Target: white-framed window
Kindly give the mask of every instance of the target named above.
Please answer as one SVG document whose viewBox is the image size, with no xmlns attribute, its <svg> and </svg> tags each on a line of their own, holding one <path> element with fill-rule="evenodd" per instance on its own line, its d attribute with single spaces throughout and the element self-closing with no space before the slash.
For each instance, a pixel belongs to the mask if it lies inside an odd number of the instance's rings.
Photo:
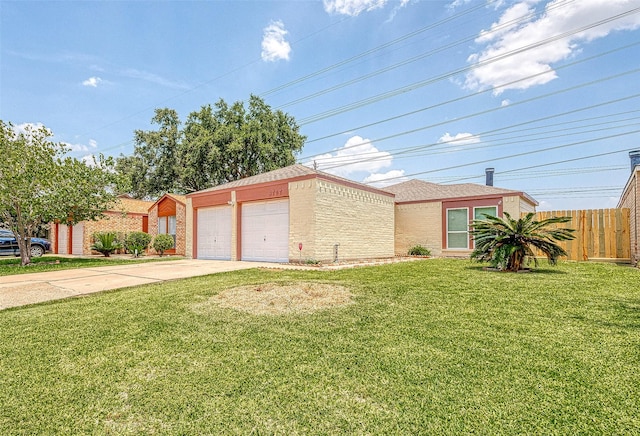
<svg viewBox="0 0 640 436">
<path fill-rule="evenodd" d="M 468 227 L 469 221 L 468 212 L 469 214 L 468 208 L 454 208 L 450 209 L 447 209 L 447 248 L 452 249 L 469 249 L 469 240 Z"/>
<path fill-rule="evenodd" d="M 172 236 L 174 241 L 173 248 L 175 248 L 176 242 L 176 216 L 174 215 L 172 216 L 166 216 L 158 217 L 158 234 L 168 234 Z"/>
<path fill-rule="evenodd" d="M 486 219 L 486 215 L 495 216 L 493 217 L 497 216 L 497 207 L 495 206 L 484 206 L 482 207 L 475 207 L 474 210 L 474 219 L 477 220 L 482 220 Z"/>
</svg>

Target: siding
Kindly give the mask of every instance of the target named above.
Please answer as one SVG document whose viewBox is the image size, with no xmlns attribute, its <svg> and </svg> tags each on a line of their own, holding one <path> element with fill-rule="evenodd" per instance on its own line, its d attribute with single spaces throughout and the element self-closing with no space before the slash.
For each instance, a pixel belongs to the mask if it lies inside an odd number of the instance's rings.
<svg viewBox="0 0 640 436">
<path fill-rule="evenodd" d="M 619 202 L 618 208 L 626 208 L 630 209 L 630 226 L 629 230 L 630 234 L 630 240 L 631 260 L 633 264 L 637 264 L 640 260 L 640 170 L 636 166 L 636 170 L 632 173 Z"/>
</svg>

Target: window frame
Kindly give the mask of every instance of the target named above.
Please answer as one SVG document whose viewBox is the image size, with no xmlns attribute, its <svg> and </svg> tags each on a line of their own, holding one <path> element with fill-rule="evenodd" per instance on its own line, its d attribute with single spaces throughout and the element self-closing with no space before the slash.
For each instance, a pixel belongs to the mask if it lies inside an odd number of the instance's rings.
<svg viewBox="0 0 640 436">
<path fill-rule="evenodd" d="M 469 250 L 469 207 L 453 207 L 446 209 L 446 249 L 451 250 Z M 466 230 L 449 230 L 449 211 L 459 211 L 464 210 L 465 212 L 467 225 L 466 226 Z M 450 233 L 460 234 L 464 234 L 466 243 L 464 247 L 450 247 Z"/>
</svg>

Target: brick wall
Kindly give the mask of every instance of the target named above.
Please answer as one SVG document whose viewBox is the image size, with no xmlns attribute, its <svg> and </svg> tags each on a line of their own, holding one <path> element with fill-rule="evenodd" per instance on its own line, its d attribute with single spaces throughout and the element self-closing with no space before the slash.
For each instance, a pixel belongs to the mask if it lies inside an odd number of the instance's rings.
<svg viewBox="0 0 640 436">
<path fill-rule="evenodd" d="M 183 256 L 186 255 L 186 206 L 178 202 L 175 202 L 176 212 L 176 241 L 175 254 Z M 158 233 L 158 203 L 153 208 L 149 210 L 149 228 L 148 230 L 150 235 L 155 238 Z M 150 252 L 155 254 L 156 252 L 151 247 Z M 171 199 L 166 199 L 163 201 L 174 201 Z"/>
<path fill-rule="evenodd" d="M 194 237 L 193 226 L 193 215 L 194 211 L 191 198 L 186 198 L 186 203 L 185 222 L 186 220 L 185 229 L 185 257 L 189 258 L 189 259 L 193 258 L 193 241 Z"/>
<path fill-rule="evenodd" d="M 431 250 L 432 255 L 437 256 L 441 255 L 442 249 L 442 202 L 429 202 L 427 203 L 421 203 L 400 205 L 396 205 L 395 210 L 395 251 L 396 255 L 406 255 L 409 249 L 417 245 L 421 245 Z"/>
<path fill-rule="evenodd" d="M 106 212 L 106 218 L 98 221 L 84 221 L 83 254 L 90 254 L 93 241 L 93 235 L 98 232 L 115 232 L 121 235 L 136 231 L 142 231 L 143 227 L 143 214 L 135 214 L 115 212 Z"/>
<path fill-rule="evenodd" d="M 334 261 L 334 246 L 338 244 L 338 259 L 358 259 L 390 257 L 394 255 L 394 202 L 392 197 L 319 179 L 297 182 L 289 183 L 290 215 L 290 239 L 289 258 L 294 261 L 299 259 L 298 243 L 303 242 L 302 259 L 312 259 L 325 262 Z"/>
</svg>

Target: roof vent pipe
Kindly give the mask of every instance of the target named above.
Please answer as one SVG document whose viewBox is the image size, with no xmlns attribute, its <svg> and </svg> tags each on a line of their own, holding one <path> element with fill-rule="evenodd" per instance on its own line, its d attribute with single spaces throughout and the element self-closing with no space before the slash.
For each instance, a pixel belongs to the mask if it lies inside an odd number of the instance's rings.
<svg viewBox="0 0 640 436">
<path fill-rule="evenodd" d="M 494 168 L 487 168 L 485 169 L 486 181 L 486 186 L 493 186 L 493 180 L 494 172 Z"/>
<path fill-rule="evenodd" d="M 633 173 L 634 170 L 636 166 L 640 166 L 640 150 L 636 150 L 629 152 L 629 155 L 631 163 L 631 172 Z"/>
</svg>

